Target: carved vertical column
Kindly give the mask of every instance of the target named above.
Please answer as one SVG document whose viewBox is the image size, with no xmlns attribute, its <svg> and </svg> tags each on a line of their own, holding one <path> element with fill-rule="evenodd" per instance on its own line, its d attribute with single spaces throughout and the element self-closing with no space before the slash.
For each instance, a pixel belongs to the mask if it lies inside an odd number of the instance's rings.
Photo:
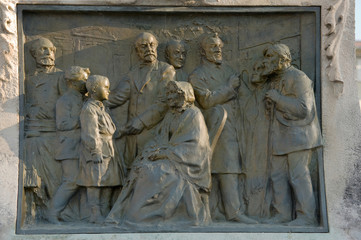
<svg viewBox="0 0 361 240">
<path fill-rule="evenodd" d="M 340 69 L 339 56 L 340 44 L 349 7 L 349 0 L 337 0 L 336 2 L 330 5 L 327 9 L 327 13 L 325 17 L 324 23 L 327 28 L 325 46 L 327 60 L 326 73 L 329 80 L 333 83 L 334 93 L 337 97 L 341 95 L 343 91 L 343 87 L 344 81 Z"/>
<path fill-rule="evenodd" d="M 5 0 L 0 2 L 0 67 L 0 101 L 2 102 L 17 95 L 18 93 L 18 81 L 17 83 L 18 76 L 17 61 L 18 63 L 17 35 L 16 20 L 16 16 L 15 7 L 16 9 L 15 1 L 9 1 Z"/>
<path fill-rule="evenodd" d="M 1 0 L 0 3 L 0 167 L 0 188 L 2 192 L 0 199 L 0 210 L 1 214 L 0 221 L 0 239 L 6 239 L 13 230 L 16 217 L 17 190 L 18 184 L 18 165 L 19 161 L 18 157 L 19 151 L 19 118 L 18 113 L 19 105 L 18 94 L 19 96 L 18 77 L 18 51 L 17 40 L 16 5 L 14 0 Z"/>
</svg>

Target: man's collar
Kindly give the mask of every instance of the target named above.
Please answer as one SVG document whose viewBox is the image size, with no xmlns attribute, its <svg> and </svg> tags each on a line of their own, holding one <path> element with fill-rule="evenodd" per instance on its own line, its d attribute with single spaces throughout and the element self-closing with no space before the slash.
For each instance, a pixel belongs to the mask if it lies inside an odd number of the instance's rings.
<svg viewBox="0 0 361 240">
<path fill-rule="evenodd" d="M 148 62 L 142 62 L 139 64 L 139 68 L 149 67 L 150 68 L 157 70 L 158 68 L 158 60 L 154 60 L 156 61 L 150 63 Z"/>
<path fill-rule="evenodd" d="M 212 62 L 211 62 L 208 60 L 204 58 L 202 58 L 202 64 L 208 67 L 214 68 L 218 68 L 218 69 L 222 67 L 223 61 L 219 64 Z"/>
<path fill-rule="evenodd" d="M 89 101 L 93 104 L 98 106 L 102 108 L 103 106 L 104 108 L 104 104 L 100 101 L 93 98 L 89 98 L 89 100 L 87 101 Z"/>
<path fill-rule="evenodd" d="M 83 97 L 83 94 L 82 94 L 78 91 L 70 87 L 68 89 L 69 93 L 71 93 L 71 94 L 76 96 L 79 97 Z"/>
<path fill-rule="evenodd" d="M 47 66 L 37 67 L 35 71 L 35 72 L 34 76 L 35 75 L 42 73 L 50 73 L 55 72 L 56 68 L 55 69 L 55 65 L 51 66 Z"/>
<path fill-rule="evenodd" d="M 275 76 L 276 76 L 280 77 L 290 69 L 291 69 L 292 65 L 288 66 L 284 68 L 283 68 L 280 70 L 274 72 Z"/>
</svg>

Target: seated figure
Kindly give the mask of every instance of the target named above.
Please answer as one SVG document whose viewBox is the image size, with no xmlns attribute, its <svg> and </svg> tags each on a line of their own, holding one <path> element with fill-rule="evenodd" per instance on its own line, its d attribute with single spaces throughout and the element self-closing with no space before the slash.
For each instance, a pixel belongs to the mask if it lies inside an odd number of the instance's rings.
<svg viewBox="0 0 361 240">
<path fill-rule="evenodd" d="M 170 109 L 161 123 L 156 130 L 156 136 L 153 142 L 148 144 L 142 153 L 136 157 L 124 186 L 113 208 L 107 217 L 106 223 L 125 224 L 145 224 L 162 226 L 166 223 L 172 223 L 191 225 L 206 224 L 210 219 L 208 200 L 208 194 L 211 183 L 210 160 L 211 152 L 207 128 L 202 113 L 194 104 L 195 99 L 192 87 L 188 82 L 173 82 L 168 83 L 166 91 L 168 103 Z"/>
</svg>

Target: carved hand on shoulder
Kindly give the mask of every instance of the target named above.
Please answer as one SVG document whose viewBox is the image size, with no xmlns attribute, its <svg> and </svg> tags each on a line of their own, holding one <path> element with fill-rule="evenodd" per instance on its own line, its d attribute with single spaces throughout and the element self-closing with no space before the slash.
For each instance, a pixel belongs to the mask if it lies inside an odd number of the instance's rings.
<svg viewBox="0 0 361 240">
<path fill-rule="evenodd" d="M 97 154 L 93 155 L 93 163 L 96 164 L 101 164 L 103 161 L 102 155 L 100 154 Z"/>
</svg>

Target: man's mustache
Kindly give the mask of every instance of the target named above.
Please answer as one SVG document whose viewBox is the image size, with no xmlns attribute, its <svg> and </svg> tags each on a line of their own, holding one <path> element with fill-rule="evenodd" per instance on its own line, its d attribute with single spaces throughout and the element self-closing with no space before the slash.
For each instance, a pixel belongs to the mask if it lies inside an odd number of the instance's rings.
<svg viewBox="0 0 361 240">
<path fill-rule="evenodd" d="M 53 57 L 49 56 L 45 56 L 40 59 L 42 60 L 50 60 L 54 61 L 55 59 Z"/>
<path fill-rule="evenodd" d="M 152 55 L 154 56 L 157 54 L 153 51 L 148 51 L 143 54 L 146 56 Z"/>
</svg>

